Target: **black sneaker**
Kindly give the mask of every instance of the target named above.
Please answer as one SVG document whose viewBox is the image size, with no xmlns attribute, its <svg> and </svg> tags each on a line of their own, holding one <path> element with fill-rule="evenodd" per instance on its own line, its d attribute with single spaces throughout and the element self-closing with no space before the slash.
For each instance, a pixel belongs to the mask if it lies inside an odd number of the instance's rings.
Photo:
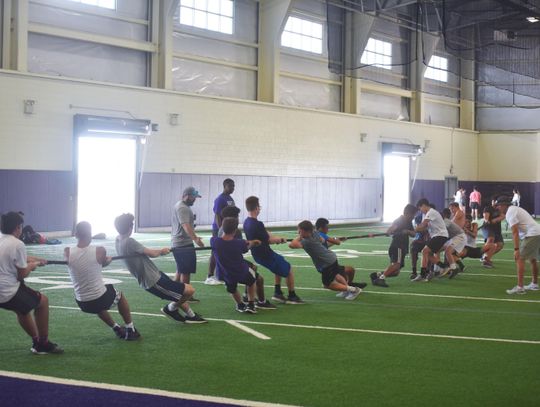
<svg viewBox="0 0 540 407">
<path fill-rule="evenodd" d="M 287 298 L 286 303 L 289 304 L 304 304 L 304 301 L 300 299 L 297 295 L 289 295 Z"/>
<path fill-rule="evenodd" d="M 449 279 L 453 279 L 456 275 L 457 276 L 460 271 L 459 269 L 455 269 L 450 272 Z"/>
<path fill-rule="evenodd" d="M 52 342 L 48 341 L 46 344 L 34 343 L 31 349 L 32 353 L 37 355 L 54 354 L 61 354 L 65 351 L 56 344 Z"/>
<path fill-rule="evenodd" d="M 412 272 L 410 275 L 410 280 L 413 280 L 417 278 L 418 274 L 416 272 Z"/>
<path fill-rule="evenodd" d="M 348 286 L 351 286 L 363 289 L 364 288 L 367 286 L 367 283 L 363 282 L 358 283 L 352 282 L 348 284 L 350 285 Z"/>
<path fill-rule="evenodd" d="M 116 326 L 112 328 L 116 336 L 120 339 L 124 339 L 126 335 L 126 331 L 124 327 Z"/>
<path fill-rule="evenodd" d="M 257 309 L 270 310 L 274 310 L 278 308 L 267 300 L 263 302 L 256 301 L 255 305 Z"/>
<path fill-rule="evenodd" d="M 460 270 L 460 272 L 463 272 L 464 271 L 466 267 L 464 263 L 461 261 L 457 261 L 457 264 Z"/>
<path fill-rule="evenodd" d="M 194 324 L 198 324 L 207 323 L 208 321 L 203 318 L 199 315 L 195 313 L 196 314 L 192 317 L 190 317 L 186 315 L 185 319 L 185 323 Z"/>
<path fill-rule="evenodd" d="M 141 336 L 139 332 L 134 328 L 126 328 L 126 334 L 124 339 L 127 341 L 133 341 L 138 340 Z"/>
<path fill-rule="evenodd" d="M 276 301 L 283 304 L 287 303 L 287 298 L 281 293 L 274 293 L 273 297 L 272 295 L 272 300 Z"/>
<path fill-rule="evenodd" d="M 200 303 L 200 300 L 196 298 L 193 297 L 191 298 L 186 302 L 191 303 Z"/>
<path fill-rule="evenodd" d="M 257 311 L 254 303 L 249 303 L 246 307 L 245 311 L 246 313 L 255 314 L 257 313 Z"/>
<path fill-rule="evenodd" d="M 373 283 L 373 285 L 381 287 L 389 287 L 384 279 L 377 278 L 377 279 L 372 281 Z"/>
<path fill-rule="evenodd" d="M 184 323 L 187 319 L 181 315 L 178 310 L 172 311 L 169 310 L 167 305 L 160 309 L 162 313 L 169 318 L 175 321 L 180 323 Z"/>
<path fill-rule="evenodd" d="M 373 283 L 378 277 L 377 273 L 375 272 L 374 272 L 370 274 L 370 278 L 372 282 Z"/>
<path fill-rule="evenodd" d="M 247 305 L 244 303 L 238 303 L 236 306 L 236 311 L 242 313 L 246 312 Z"/>
</svg>

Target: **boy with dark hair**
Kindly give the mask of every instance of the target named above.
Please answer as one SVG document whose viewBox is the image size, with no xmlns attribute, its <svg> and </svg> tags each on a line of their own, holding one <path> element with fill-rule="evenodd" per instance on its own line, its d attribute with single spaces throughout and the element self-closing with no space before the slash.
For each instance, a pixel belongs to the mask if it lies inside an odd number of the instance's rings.
<svg viewBox="0 0 540 407">
<path fill-rule="evenodd" d="M 23 329 L 32 339 L 31 353 L 42 355 L 47 354 L 60 354 L 64 351 L 56 344 L 48 340 L 49 305 L 47 296 L 26 286 L 24 280 L 36 267 L 45 265 L 47 260 L 27 255 L 24 243 L 19 239 L 22 233 L 24 220 L 19 212 L 9 212 L 1 216 L 0 227 L 2 235 L 0 239 L 0 307 L 14 312 L 17 316 L 18 322 Z M 33 309 L 34 317 L 30 314 Z"/>
<path fill-rule="evenodd" d="M 387 267 L 385 271 L 380 273 L 371 273 L 370 277 L 373 285 L 384 287 L 388 287 L 385 279 L 388 277 L 394 277 L 398 276 L 401 269 L 405 264 L 405 256 L 407 255 L 409 246 L 409 236 L 414 236 L 415 232 L 412 223 L 412 221 L 418 211 L 415 206 L 408 204 L 404 209 L 403 214 L 393 222 L 386 232 L 388 235 L 392 235 L 392 240 L 388 252 L 391 264 Z"/>
<path fill-rule="evenodd" d="M 110 264 L 112 258 L 108 257 L 105 248 L 101 246 L 91 246 L 92 236 L 91 225 L 87 222 L 79 222 L 75 228 L 75 236 L 77 240 L 77 246 L 71 248 L 67 247 L 64 250 L 64 256 L 68 263 L 70 277 L 73 284 L 76 302 L 81 310 L 86 313 L 95 314 L 112 329 L 118 338 L 130 341 L 139 339 L 140 335 L 133 324 L 128 303 L 122 292 L 116 291 L 112 284 L 105 285 L 103 281 L 102 268 Z M 107 310 L 118 305 L 118 310 L 125 323 L 125 328 L 117 324 Z"/>
<path fill-rule="evenodd" d="M 244 232 L 248 240 L 261 240 L 261 245 L 251 248 L 251 252 L 255 262 L 265 267 L 275 274 L 275 284 L 273 300 L 289 304 L 301 304 L 305 303 L 296 295 L 294 287 L 294 274 L 290 264 L 280 255 L 276 253 L 270 248 L 270 244 L 286 243 L 286 239 L 274 236 L 267 231 L 263 223 L 257 219 L 261 209 L 258 198 L 252 195 L 246 199 L 246 205 L 249 215 L 245 220 L 243 226 Z M 287 299 L 283 294 L 281 287 L 281 279 L 283 276 L 286 280 L 289 293 Z"/>
<path fill-rule="evenodd" d="M 214 213 L 214 220 L 212 226 L 212 236 L 214 237 L 218 236 L 218 231 L 221 226 L 222 220 L 221 211 L 225 208 L 231 206 L 235 206 L 235 202 L 231 195 L 234 191 L 235 187 L 235 183 L 232 179 L 228 178 L 223 181 L 223 191 L 214 201 L 213 211 Z M 215 270 L 216 264 L 213 251 L 212 250 L 209 261 L 209 268 L 207 277 L 204 283 L 208 285 L 218 285 L 223 283 L 219 279 L 215 278 Z"/>
<path fill-rule="evenodd" d="M 336 254 L 323 245 L 324 240 L 314 228 L 312 222 L 305 220 L 298 224 L 298 232 L 299 236 L 289 243 L 289 247 L 293 249 L 298 249 L 303 248 L 311 258 L 316 269 L 321 275 L 323 286 L 328 289 L 339 292 L 338 296 L 350 300 L 355 300 L 362 291 L 361 286 L 365 288 L 365 284 L 357 284 L 351 283 L 354 277 L 355 271 L 352 267 L 339 265 Z"/>
<path fill-rule="evenodd" d="M 194 323 L 206 323 L 207 321 L 201 317 L 192 310 L 187 302 L 193 295 L 195 291 L 193 287 L 189 284 L 171 280 L 168 276 L 158 269 L 150 259 L 171 253 L 169 248 L 155 249 L 150 249 L 145 247 L 131 237 L 133 231 L 134 215 L 128 213 L 118 216 L 115 220 L 115 227 L 119 234 L 116 240 L 115 245 L 117 253 L 121 256 L 128 256 L 124 262 L 129 271 L 138 281 L 140 286 L 148 292 L 160 298 L 171 301 L 168 305 L 164 306 L 160 312 L 177 322 Z M 179 307 L 185 312 L 185 316 L 180 314 Z"/>
<path fill-rule="evenodd" d="M 333 238 L 328 236 L 329 228 L 329 221 L 325 218 L 318 218 L 315 223 L 315 227 L 322 239 L 323 237 L 325 247 L 330 247 L 333 245 L 340 245 L 342 241 L 346 241 L 346 238 L 336 239 L 338 238 Z"/>
<path fill-rule="evenodd" d="M 268 301 L 265 296 L 264 289 L 264 280 L 262 276 L 257 273 L 257 266 L 253 263 L 245 259 L 243 260 L 256 275 L 256 290 L 257 300 L 255 304 L 256 308 L 260 309 L 271 310 L 276 309 L 276 306 Z M 240 209 L 235 206 L 226 206 L 221 212 L 222 219 L 230 217 L 239 220 Z M 243 239 L 242 233 L 237 227 L 234 237 L 237 239 Z M 218 231 L 218 237 L 223 237 L 224 233 L 222 226 Z M 220 278 L 220 268 L 216 266 L 216 274 L 217 278 Z M 247 294 L 247 290 L 242 300 L 248 301 Z"/>
<path fill-rule="evenodd" d="M 220 276 L 225 282 L 228 291 L 232 296 L 236 304 L 236 309 L 238 312 L 257 313 L 254 300 L 256 285 L 256 273 L 249 268 L 248 264 L 244 261 L 243 254 L 247 252 L 251 248 L 260 244 L 258 240 L 247 241 L 235 237 L 238 227 L 238 218 L 227 217 L 223 219 L 222 228 L 224 233 L 222 237 L 212 237 L 210 243 L 216 259 L 216 263 L 220 271 Z M 238 283 L 246 285 L 248 301 L 247 305 L 243 302 L 240 294 L 237 289 Z"/>
</svg>

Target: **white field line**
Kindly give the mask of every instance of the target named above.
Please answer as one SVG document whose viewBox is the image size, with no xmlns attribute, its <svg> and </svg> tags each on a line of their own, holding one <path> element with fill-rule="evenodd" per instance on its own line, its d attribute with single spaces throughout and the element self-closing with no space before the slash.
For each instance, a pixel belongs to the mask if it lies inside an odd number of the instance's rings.
<svg viewBox="0 0 540 407">
<path fill-rule="evenodd" d="M 243 321 L 214 318 L 205 318 L 209 321 L 224 322 L 229 323 L 232 321 L 248 325 L 250 324 L 266 326 L 273 326 L 289 328 L 296 328 L 320 330 L 362 333 L 388 335 L 404 336 L 423 337 L 443 339 L 481 341 L 507 343 L 527 344 L 540 345 L 540 340 L 507 339 L 503 338 L 476 337 L 452 335 L 419 333 L 398 331 L 373 330 L 369 329 L 332 327 L 312 325 L 289 324 L 273 322 L 251 321 Z M 163 317 L 163 315 L 146 313 L 130 312 L 135 315 L 158 317 Z M 68 307 L 50 306 L 50 308 L 56 308 L 72 310 L 79 310 L 78 308 L 72 307 Z"/>
<path fill-rule="evenodd" d="M 239 329 L 260 339 L 265 340 L 270 340 L 271 338 L 253 329 L 249 328 L 242 324 L 234 320 L 225 320 L 226 323 L 230 324 L 230 325 Z"/>
<path fill-rule="evenodd" d="M 270 403 L 228 398 L 201 395 L 161 390 L 152 388 L 148 388 L 128 386 L 77 380 L 69 379 L 65 379 L 48 376 L 37 375 L 0 370 L 0 376 L 58 384 L 76 386 L 95 389 L 100 389 L 131 393 L 173 398 L 226 404 L 238 406 L 270 407 L 275 406 L 294 407 L 289 405 Z"/>
</svg>

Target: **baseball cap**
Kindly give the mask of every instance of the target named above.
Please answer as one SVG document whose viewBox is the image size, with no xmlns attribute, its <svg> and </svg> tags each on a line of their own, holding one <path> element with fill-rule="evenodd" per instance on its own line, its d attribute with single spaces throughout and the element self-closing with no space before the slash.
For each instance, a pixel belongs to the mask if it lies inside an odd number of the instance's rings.
<svg viewBox="0 0 540 407">
<path fill-rule="evenodd" d="M 502 196 L 498 198 L 497 199 L 494 204 L 496 206 L 501 205 L 505 205 L 509 206 L 512 205 L 510 197 Z"/>
<path fill-rule="evenodd" d="M 192 186 L 185 188 L 183 192 L 183 196 L 191 196 L 195 197 L 200 198 L 202 197 L 196 189 Z"/>
</svg>

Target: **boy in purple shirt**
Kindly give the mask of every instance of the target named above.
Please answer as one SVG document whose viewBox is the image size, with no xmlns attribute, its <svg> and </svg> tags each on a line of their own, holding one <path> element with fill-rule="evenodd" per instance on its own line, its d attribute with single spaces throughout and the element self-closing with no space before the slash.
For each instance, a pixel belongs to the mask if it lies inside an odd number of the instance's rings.
<svg viewBox="0 0 540 407">
<path fill-rule="evenodd" d="M 285 243 L 286 239 L 274 236 L 267 231 L 263 223 L 257 219 L 261 209 L 258 197 L 251 196 L 246 199 L 246 205 L 249 215 L 245 220 L 243 226 L 244 232 L 248 240 L 261 240 L 261 245 L 251 248 L 251 252 L 255 262 L 265 267 L 275 274 L 275 286 L 273 300 L 288 304 L 301 304 L 305 303 L 296 295 L 294 288 L 294 275 L 291 266 L 283 257 L 272 250 L 269 245 L 272 244 Z M 283 294 L 281 287 L 281 279 L 283 276 L 286 280 L 289 293 L 287 299 Z"/>
<path fill-rule="evenodd" d="M 212 236 L 217 238 L 219 229 L 221 226 L 223 217 L 221 215 L 221 211 L 228 206 L 235 206 L 235 202 L 231 195 L 234 191 L 235 187 L 235 183 L 232 179 L 228 178 L 223 181 L 223 191 L 214 201 L 213 211 L 214 213 L 214 220 L 212 226 Z M 210 256 L 208 274 L 204 284 L 211 285 L 218 285 L 223 283 L 214 276 L 216 264 L 213 251 Z"/>
<path fill-rule="evenodd" d="M 254 302 L 257 276 L 255 272 L 249 268 L 248 264 L 244 260 L 243 253 L 247 253 L 250 248 L 260 245 L 261 241 L 257 240 L 248 241 L 234 237 L 238 227 L 238 219 L 232 218 L 224 218 L 222 225 L 224 234 L 223 237 L 212 237 L 210 243 L 218 266 L 220 270 L 220 276 L 225 282 L 228 291 L 232 296 L 236 304 L 236 310 L 243 313 L 244 312 L 253 314 L 257 313 Z M 240 294 L 237 289 L 238 283 L 245 284 L 247 289 L 248 303 L 247 305 L 243 302 Z"/>
</svg>

